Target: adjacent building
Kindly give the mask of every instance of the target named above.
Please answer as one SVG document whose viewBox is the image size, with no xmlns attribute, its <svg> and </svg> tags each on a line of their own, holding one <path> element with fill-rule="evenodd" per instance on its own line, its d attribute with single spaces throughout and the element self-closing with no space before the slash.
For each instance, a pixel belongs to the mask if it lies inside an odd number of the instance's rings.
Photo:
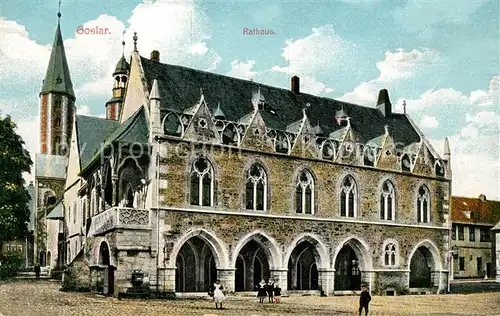
<svg viewBox="0 0 500 316">
<path fill-rule="evenodd" d="M 496 274 L 495 267 L 495 237 L 492 229 L 500 219 L 500 201 L 488 201 L 485 195 L 481 195 L 477 198 L 457 197 L 452 197 L 452 228 L 451 232 L 452 240 L 452 248 L 454 255 L 453 274 L 453 278 L 478 278 L 491 277 Z"/>
</svg>

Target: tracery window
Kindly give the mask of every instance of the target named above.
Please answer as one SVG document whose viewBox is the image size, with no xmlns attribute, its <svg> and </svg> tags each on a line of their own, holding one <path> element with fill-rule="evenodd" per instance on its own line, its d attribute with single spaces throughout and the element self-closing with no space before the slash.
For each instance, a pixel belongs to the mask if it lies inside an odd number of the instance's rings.
<svg viewBox="0 0 500 316">
<path fill-rule="evenodd" d="M 247 172 L 246 189 L 246 209 L 253 210 L 267 210 L 267 176 L 265 171 L 261 165 L 256 163 L 249 168 Z"/>
<path fill-rule="evenodd" d="M 394 187 L 390 181 L 386 180 L 383 184 L 382 189 L 380 196 L 380 219 L 385 220 L 395 220 L 395 191 Z"/>
<path fill-rule="evenodd" d="M 351 176 L 346 176 L 343 181 L 341 190 L 340 199 L 340 215 L 347 217 L 356 217 L 356 213 L 357 204 L 356 200 L 357 194 L 357 188 L 356 184 L 354 180 Z"/>
<path fill-rule="evenodd" d="M 397 250 L 396 245 L 393 243 L 389 243 L 385 245 L 384 250 L 384 265 L 387 266 L 396 266 L 396 262 Z"/>
<path fill-rule="evenodd" d="M 179 137 L 180 136 L 182 135 L 183 130 L 181 121 L 178 115 L 174 113 L 169 113 L 165 116 L 163 124 L 163 130 L 165 134 Z"/>
<path fill-rule="evenodd" d="M 213 171 L 212 167 L 210 163 L 207 159 L 203 158 L 199 158 L 193 163 L 190 178 L 190 205 L 207 206 L 213 206 Z"/>
<path fill-rule="evenodd" d="M 417 204 L 417 222 L 422 223 L 428 223 L 430 220 L 430 198 L 428 189 L 424 186 L 421 186 L 418 191 Z"/>
<path fill-rule="evenodd" d="M 296 190 L 296 213 L 309 214 L 314 214 L 314 180 L 312 174 L 307 170 L 302 170 L 299 174 L 297 181 Z"/>
<path fill-rule="evenodd" d="M 275 151 L 279 153 L 283 153 L 288 154 L 291 148 L 290 141 L 286 134 L 280 132 L 276 135 L 275 142 Z"/>
</svg>

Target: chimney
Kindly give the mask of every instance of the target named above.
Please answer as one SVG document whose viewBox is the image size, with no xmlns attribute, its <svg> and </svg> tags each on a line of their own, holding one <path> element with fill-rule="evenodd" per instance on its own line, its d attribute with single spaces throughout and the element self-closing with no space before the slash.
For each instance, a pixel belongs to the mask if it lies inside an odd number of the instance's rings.
<svg viewBox="0 0 500 316">
<path fill-rule="evenodd" d="M 295 76 L 294 75 L 291 79 L 291 91 L 296 94 L 300 94 L 300 81 L 299 77 Z"/>
<path fill-rule="evenodd" d="M 155 50 L 154 49 L 151 53 L 151 56 L 150 60 L 155 62 L 159 62 L 160 60 L 160 55 L 159 51 Z"/>
<path fill-rule="evenodd" d="M 390 102 L 388 91 L 385 89 L 383 89 L 379 91 L 379 92 L 377 104 L 377 108 L 381 111 L 384 116 L 385 117 L 389 117 L 391 116 L 392 106 Z"/>
</svg>

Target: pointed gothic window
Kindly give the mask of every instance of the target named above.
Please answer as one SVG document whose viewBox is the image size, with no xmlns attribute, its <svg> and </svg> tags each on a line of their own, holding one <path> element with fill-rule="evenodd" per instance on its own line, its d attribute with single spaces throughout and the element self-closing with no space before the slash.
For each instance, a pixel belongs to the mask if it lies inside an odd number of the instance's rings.
<svg viewBox="0 0 500 316">
<path fill-rule="evenodd" d="M 375 151 L 374 149 L 370 147 L 366 147 L 366 148 L 363 153 L 363 162 L 365 166 L 374 166 L 375 158 Z"/>
<path fill-rule="evenodd" d="M 238 145 L 239 141 L 239 134 L 237 129 L 235 125 L 233 124 L 229 124 L 223 129 L 222 136 L 222 143 L 228 145 Z"/>
<path fill-rule="evenodd" d="M 341 190 L 340 199 L 340 215 L 344 217 L 357 217 L 357 203 L 356 199 L 357 195 L 357 189 L 356 184 L 354 180 L 351 176 L 346 176 L 343 181 Z"/>
<path fill-rule="evenodd" d="M 389 221 L 395 220 L 395 191 L 394 187 L 390 181 L 386 180 L 382 186 L 382 191 L 380 195 L 380 219 L 385 220 L 391 220 Z"/>
<path fill-rule="evenodd" d="M 314 214 L 315 211 L 314 206 L 314 180 L 312 174 L 307 170 L 302 170 L 299 174 L 297 181 L 295 196 L 296 204 L 296 213 L 309 214 Z"/>
<path fill-rule="evenodd" d="M 265 171 L 261 165 L 256 163 L 251 166 L 247 172 L 246 189 L 246 209 L 253 210 L 267 210 L 267 176 Z"/>
<path fill-rule="evenodd" d="M 334 160 L 335 158 L 336 147 L 334 143 L 333 142 L 329 140 L 325 140 L 322 145 L 322 158 L 325 159 L 330 160 Z"/>
<path fill-rule="evenodd" d="M 60 127 L 61 125 L 61 121 L 59 117 L 57 117 L 55 121 L 55 125 L 56 127 Z"/>
<path fill-rule="evenodd" d="M 125 205 L 125 207 L 131 208 L 133 207 L 134 199 L 134 193 L 132 187 L 133 186 L 129 186 L 127 190 L 126 200 Z"/>
<path fill-rule="evenodd" d="M 291 146 L 290 147 L 290 142 L 286 134 L 280 132 L 280 133 L 277 134 L 275 140 L 275 151 L 279 153 L 283 153 L 288 154 Z"/>
<path fill-rule="evenodd" d="M 212 167 L 210 163 L 207 159 L 203 158 L 198 158 L 193 164 L 191 172 L 190 181 L 190 205 L 207 206 L 213 206 L 213 171 Z"/>
<path fill-rule="evenodd" d="M 407 155 L 409 154 L 405 154 L 402 156 L 401 163 L 401 167 L 403 172 L 410 172 L 411 170 L 411 161 L 409 156 Z"/>
<path fill-rule="evenodd" d="M 397 249 L 396 244 L 392 243 L 387 243 L 384 248 L 384 265 L 387 266 L 396 266 L 397 262 L 396 260 L 397 258 Z"/>
<path fill-rule="evenodd" d="M 421 186 L 418 191 L 417 204 L 417 222 L 422 223 L 426 223 L 430 222 L 430 198 L 428 189 L 424 186 Z"/>
<path fill-rule="evenodd" d="M 180 137 L 182 134 L 182 130 L 183 130 L 181 121 L 178 115 L 174 113 L 168 113 L 165 117 L 164 119 L 163 128 L 164 133 L 168 135 Z"/>
</svg>

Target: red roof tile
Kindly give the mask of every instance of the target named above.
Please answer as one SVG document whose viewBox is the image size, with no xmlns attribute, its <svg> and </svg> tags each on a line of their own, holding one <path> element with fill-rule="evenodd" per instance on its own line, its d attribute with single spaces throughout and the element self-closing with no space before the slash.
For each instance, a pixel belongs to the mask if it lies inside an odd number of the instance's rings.
<svg viewBox="0 0 500 316">
<path fill-rule="evenodd" d="M 451 206 L 451 219 L 453 222 L 472 223 L 490 224 L 493 226 L 500 221 L 500 201 L 490 201 L 480 198 L 485 196 L 483 194 L 478 198 L 456 197 L 452 197 Z M 466 216 L 466 212 L 470 212 L 470 218 Z"/>
</svg>

